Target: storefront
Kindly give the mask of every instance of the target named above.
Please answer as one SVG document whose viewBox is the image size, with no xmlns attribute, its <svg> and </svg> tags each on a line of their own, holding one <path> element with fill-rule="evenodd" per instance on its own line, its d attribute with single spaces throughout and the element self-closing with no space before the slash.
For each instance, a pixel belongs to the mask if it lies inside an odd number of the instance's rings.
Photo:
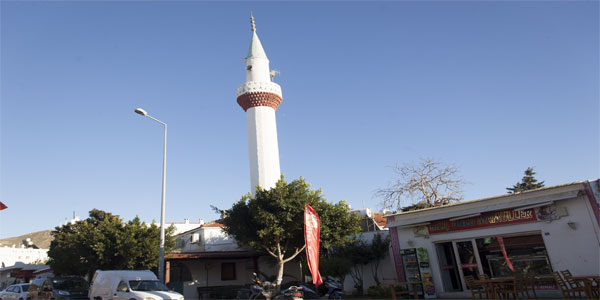
<svg viewBox="0 0 600 300">
<path fill-rule="evenodd" d="M 468 292 L 464 278 L 469 275 L 477 278 L 477 274 L 486 274 L 492 278 L 514 277 L 515 273 L 532 275 L 538 278 L 549 278 L 548 282 L 540 281 L 536 289 L 551 290 L 556 287 L 551 283 L 552 272 L 568 269 L 575 275 L 598 275 L 600 271 L 600 236 L 599 185 L 597 181 L 579 182 L 546 188 L 514 195 L 505 195 L 478 200 L 462 202 L 454 205 L 396 214 L 387 216 L 391 236 L 393 256 L 399 281 L 431 281 L 429 288 L 424 289 L 425 296 L 432 297 L 447 294 Z M 423 253 L 427 259 L 427 270 L 415 273 L 414 266 L 407 263 L 406 254 L 412 251 Z"/>
</svg>

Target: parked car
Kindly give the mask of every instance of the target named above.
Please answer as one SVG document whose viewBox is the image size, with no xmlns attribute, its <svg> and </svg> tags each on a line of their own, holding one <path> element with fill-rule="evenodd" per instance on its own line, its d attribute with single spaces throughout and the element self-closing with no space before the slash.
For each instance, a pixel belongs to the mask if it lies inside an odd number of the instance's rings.
<svg viewBox="0 0 600 300">
<path fill-rule="evenodd" d="M 184 300 L 183 296 L 177 292 L 171 291 L 162 283 L 158 280 L 155 274 L 149 270 L 136 271 L 130 270 L 106 270 L 108 271 L 97 270 L 92 279 L 89 291 L 89 299 L 94 300 L 129 300 L 133 299 L 142 300 Z"/>
<path fill-rule="evenodd" d="M 24 283 L 22 284 L 15 284 L 8 286 L 5 290 L 0 292 L 0 300 L 23 300 L 27 298 L 27 292 L 30 285 L 29 283 Z"/>
<path fill-rule="evenodd" d="M 67 299 L 72 300 L 83 299 L 87 299 L 89 286 L 86 280 L 80 277 L 72 276 L 66 277 L 42 278 L 32 280 L 29 288 L 26 300 L 44 300 Z"/>
</svg>

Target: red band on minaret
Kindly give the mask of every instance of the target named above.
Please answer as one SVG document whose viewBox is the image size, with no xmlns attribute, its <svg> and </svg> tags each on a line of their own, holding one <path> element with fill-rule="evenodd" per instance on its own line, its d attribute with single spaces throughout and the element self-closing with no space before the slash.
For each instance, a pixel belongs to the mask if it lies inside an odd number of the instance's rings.
<svg viewBox="0 0 600 300">
<path fill-rule="evenodd" d="M 261 106 L 265 106 L 272 107 L 275 111 L 282 101 L 282 98 L 278 95 L 273 93 L 267 92 L 249 92 L 239 96 L 237 99 L 237 103 L 246 111 L 252 107 Z"/>
</svg>

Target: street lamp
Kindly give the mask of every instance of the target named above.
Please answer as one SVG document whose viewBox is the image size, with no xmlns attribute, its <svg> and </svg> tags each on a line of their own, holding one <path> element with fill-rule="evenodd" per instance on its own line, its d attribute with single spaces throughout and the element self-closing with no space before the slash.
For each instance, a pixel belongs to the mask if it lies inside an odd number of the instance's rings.
<svg viewBox="0 0 600 300">
<path fill-rule="evenodd" d="M 164 127 L 164 138 L 163 161 L 162 191 L 161 204 L 160 234 L 160 242 L 159 255 L 158 270 L 159 280 L 164 284 L 164 251 L 165 229 L 164 231 L 165 223 L 165 208 L 166 168 L 166 153 L 167 131 L 167 124 L 149 115 L 148 115 L 146 111 L 140 108 L 136 108 L 134 113 L 136 113 L 149 118 L 163 125 Z"/>
</svg>

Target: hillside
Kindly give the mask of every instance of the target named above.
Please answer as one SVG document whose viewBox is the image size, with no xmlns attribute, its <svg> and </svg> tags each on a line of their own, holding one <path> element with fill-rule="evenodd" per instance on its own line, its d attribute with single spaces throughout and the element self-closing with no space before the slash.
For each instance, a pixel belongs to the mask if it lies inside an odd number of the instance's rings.
<svg viewBox="0 0 600 300">
<path fill-rule="evenodd" d="M 4 239 L 0 239 L 0 247 L 6 246 L 10 247 L 14 244 L 16 247 L 20 247 L 22 244 L 22 240 L 27 238 L 31 238 L 34 244 L 40 248 L 44 249 L 48 249 L 52 240 L 51 230 L 46 230 L 44 231 L 40 231 L 27 234 L 15 237 L 6 238 Z"/>
</svg>

